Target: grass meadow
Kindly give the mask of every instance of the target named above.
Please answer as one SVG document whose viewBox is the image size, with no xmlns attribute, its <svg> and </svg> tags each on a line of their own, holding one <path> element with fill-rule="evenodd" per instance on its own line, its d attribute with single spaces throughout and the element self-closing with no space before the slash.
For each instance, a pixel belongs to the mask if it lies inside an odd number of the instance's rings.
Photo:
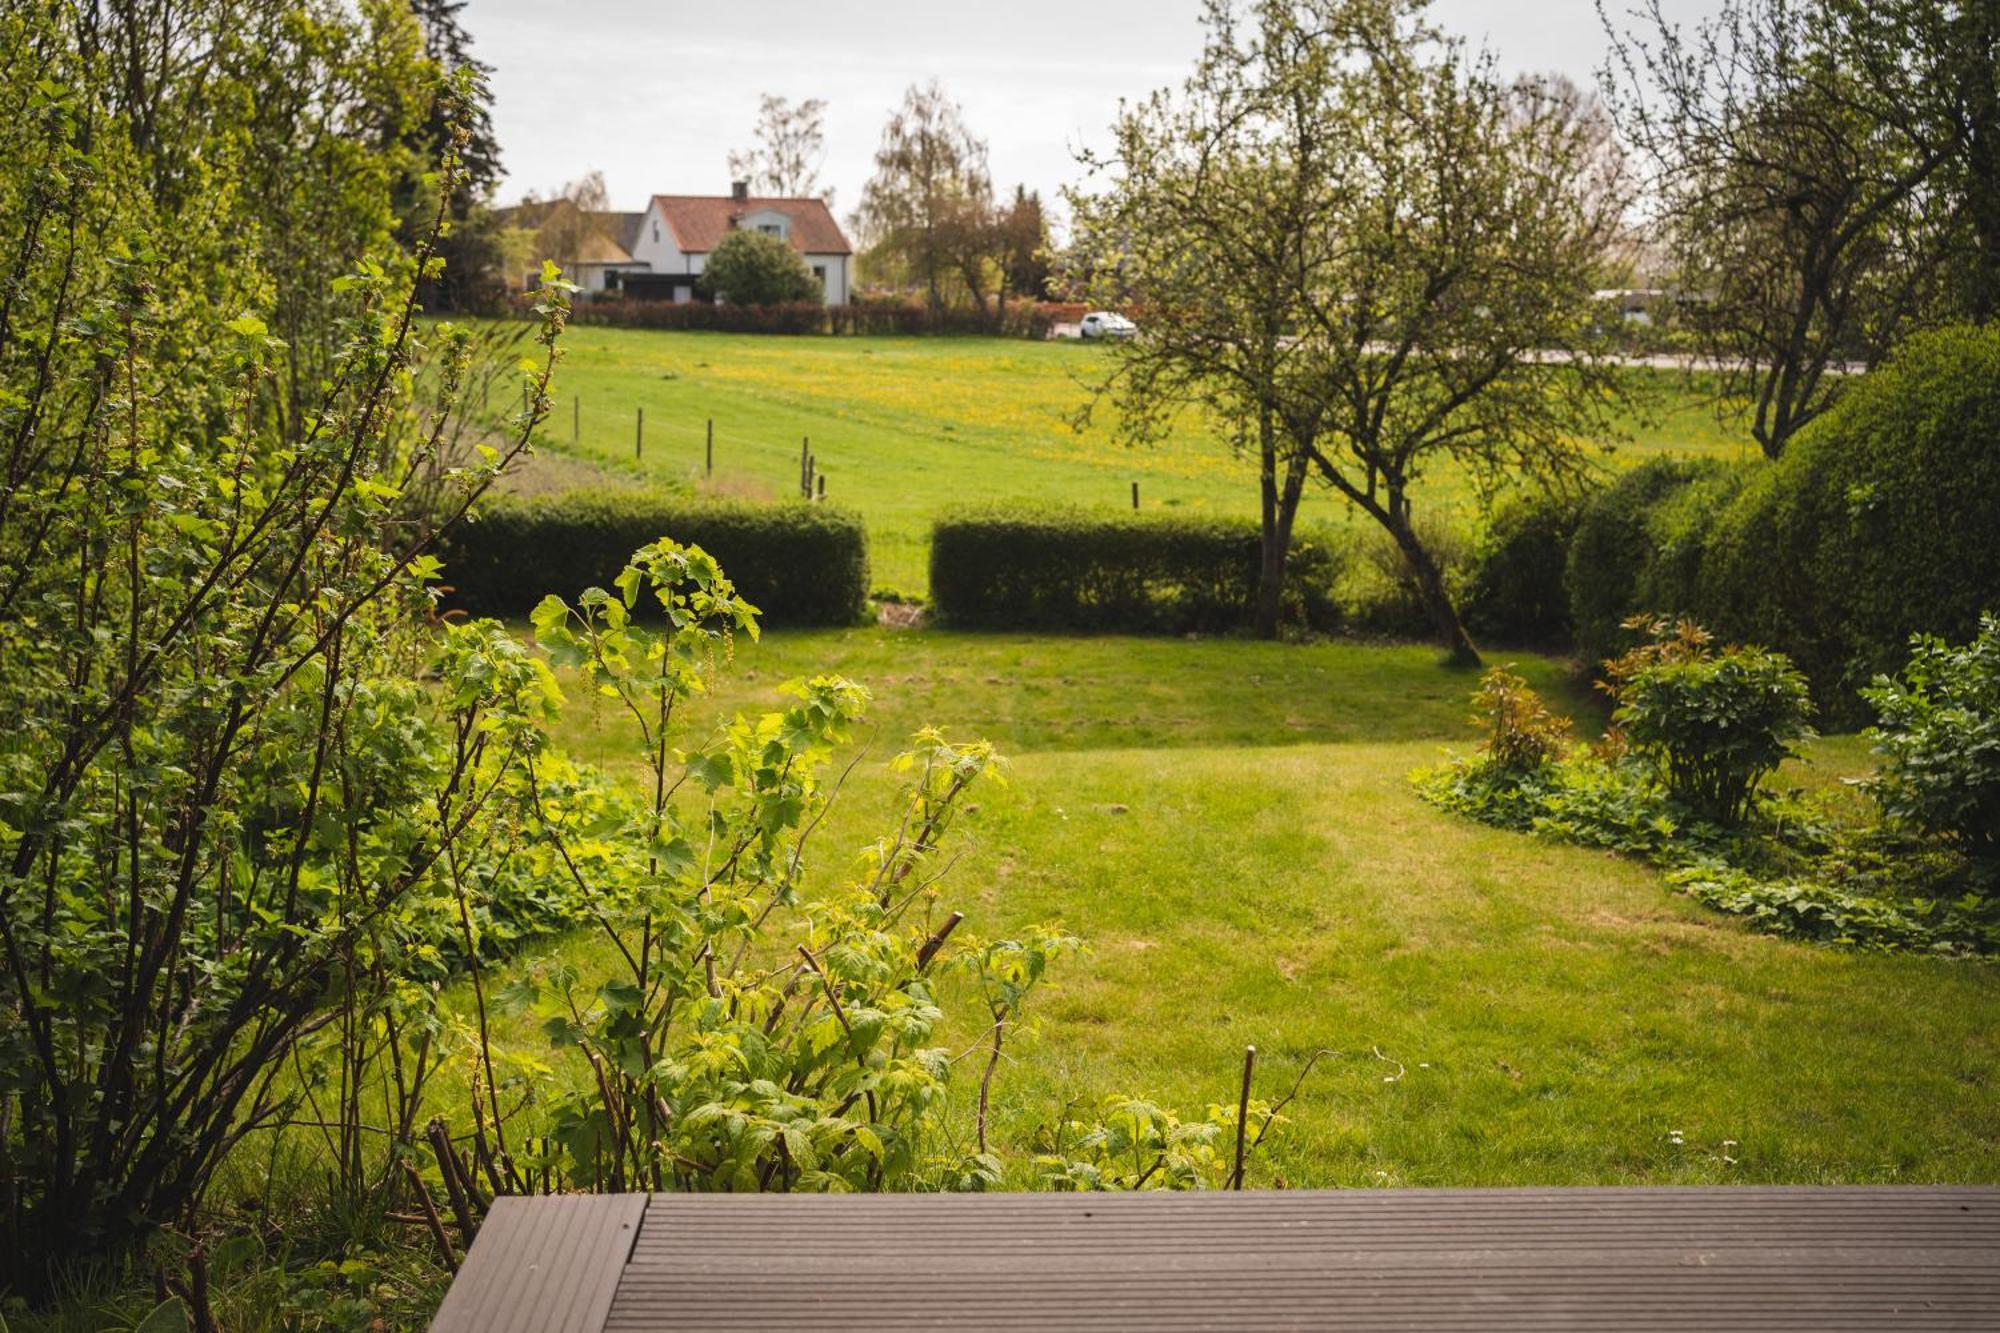
<svg viewBox="0 0 2000 1333">
<path fill-rule="evenodd" d="M 1475 673 L 1445 669 L 1427 646 L 961 634 L 870 628 L 743 640 L 709 698 L 712 721 L 776 706 L 782 680 L 829 671 L 857 678 L 874 693 L 872 738 L 817 842 L 817 875 L 840 875 L 851 852 L 883 831 L 896 787 L 886 761 L 919 725 L 993 739 L 1010 758 L 1004 784 L 985 789 L 939 910 L 964 910 L 967 931 L 993 937 L 1032 922 L 1056 919 L 1089 943 L 1035 1004 L 1038 1030 L 1009 1044 L 996 1095 L 999 1133 L 1023 1147 L 1071 1100 L 1140 1092 L 1192 1114 L 1231 1097 L 1246 1044 L 1260 1048 L 1260 1094 L 1280 1095 L 1315 1051 L 1326 1051 L 1261 1162 L 1261 1176 L 1298 1186 L 1986 1180 L 2000 1176 L 2000 969 L 1964 961 L 1846 951 L 1773 939 L 1673 894 L 1655 871 L 1622 858 L 1484 828 L 1423 805 L 1407 776 L 1472 741 L 1467 721 Z M 1104 364 L 1098 346 L 973 339 L 770 338 L 585 328 L 572 329 L 540 467 L 560 485 L 590 474 L 689 481 L 717 493 L 778 498 L 795 488 L 801 438 L 810 437 L 832 497 L 866 516 L 878 588 L 924 589 L 930 517 L 954 502 L 1030 498 L 1122 507 L 1137 480 L 1143 506 L 1251 514 L 1255 486 L 1218 425 L 1191 414 L 1164 444 L 1128 449 L 1102 419 L 1080 434 L 1070 423 Z M 1634 372 L 1649 401 L 1605 458 L 1614 468 L 1662 451 L 1745 458 L 1752 448 L 1676 376 Z M 576 690 L 558 741 L 579 756 L 636 777 L 640 763 L 613 709 Z M 1589 734 L 1602 724 L 1601 706 L 1560 661 L 1516 654 L 1512 663 Z M 1786 782 L 1836 792 L 1869 761 L 1857 737 L 1831 737 L 1786 772 Z M 601 964 L 602 943 L 578 936 L 517 962 Z M 1472 522 L 1470 486 L 1446 475 L 1428 493 L 1433 508 Z M 951 1037 L 966 1054 L 961 1096 L 976 1086 L 981 1030 L 969 1017 Z M 1306 521 L 1352 522 L 1329 497 L 1313 496 Z M 702 478 L 705 422 L 715 420 L 715 477 Z M 637 409 L 645 409 L 645 454 L 632 456 Z"/>
<path fill-rule="evenodd" d="M 1030 499 L 1129 508 L 1134 481 L 1143 507 L 1255 515 L 1254 465 L 1232 454 L 1225 425 L 1188 412 L 1165 442 L 1134 448 L 1118 442 L 1108 404 L 1083 431 L 1072 424 L 1104 370 L 1108 349 L 1092 344 L 977 338 L 797 338 L 624 329 L 579 325 L 567 330 L 554 410 L 541 434 L 542 468 L 569 475 L 579 462 L 597 465 L 613 479 L 667 478 L 700 483 L 718 493 L 770 499 L 796 494 L 801 442 L 809 438 L 832 500 L 856 507 L 868 522 L 875 585 L 920 596 L 927 586 L 928 534 L 933 516 L 954 503 Z M 1667 450 L 1721 457 L 1747 457 L 1752 447 L 1674 373 L 1633 372 L 1641 408 L 1626 417 L 1603 462 L 1615 468 Z M 1419 504 L 1461 525 L 1475 521 L 1475 499 L 1464 480 L 1441 474 L 1419 497 Z M 1356 523 L 1334 496 L 1309 495 L 1302 522 Z M 715 429 L 715 475 L 704 478 L 707 422 Z M 643 452 L 635 457 L 639 411 L 644 410 Z"/>
<path fill-rule="evenodd" d="M 743 643 L 708 700 L 713 718 L 775 706 L 783 679 L 832 670 L 872 689 L 872 740 L 817 841 L 817 874 L 840 875 L 851 850 L 885 830 L 895 785 L 886 760 L 924 722 L 995 740 L 1010 758 L 1004 783 L 979 793 L 968 843 L 938 906 L 967 913 L 966 931 L 993 938 L 1029 922 L 1057 919 L 1089 944 L 1033 1002 L 1039 1030 L 1009 1045 L 995 1097 L 1001 1135 L 1026 1146 L 1066 1101 L 1132 1091 L 1192 1113 L 1231 1097 L 1245 1044 L 1260 1048 L 1260 1094 L 1281 1094 L 1314 1050 L 1328 1050 L 1265 1151 L 1259 1176 L 1297 1186 L 1990 1180 L 2000 1169 L 2000 969 L 1964 961 L 1836 950 L 1767 938 L 1672 893 L 1653 870 L 1616 857 L 1484 828 L 1420 803 L 1406 775 L 1471 740 L 1466 720 L 1475 674 L 1443 668 L 1426 647 L 973 635 L 875 629 L 771 635 Z M 573 752 L 635 776 L 639 763 L 615 712 L 576 689 L 558 741 Z M 1831 789 L 1868 763 L 1856 738 L 1823 740 L 1786 781 Z M 1518 656 L 1515 666 L 1592 733 L 1602 718 L 1558 662 Z M 516 965 L 566 959 L 594 971 L 605 946 L 581 935 Z M 983 1054 L 970 1018 L 951 1038 L 966 1055 L 956 1087 L 971 1096 Z"/>
</svg>

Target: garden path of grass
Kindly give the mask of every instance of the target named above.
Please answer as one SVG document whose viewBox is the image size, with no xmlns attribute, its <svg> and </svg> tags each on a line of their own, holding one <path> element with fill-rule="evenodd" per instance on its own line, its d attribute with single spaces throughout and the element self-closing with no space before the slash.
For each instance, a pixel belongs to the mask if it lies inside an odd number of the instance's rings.
<svg viewBox="0 0 2000 1333">
<path fill-rule="evenodd" d="M 2000 1180 L 2000 968 L 1961 961 L 1848 952 L 1765 938 L 1669 892 L 1655 871 L 1614 857 L 1480 827 L 1422 805 L 1405 781 L 1410 770 L 1465 742 L 1471 674 L 1441 668 L 1426 648 L 856 631 L 772 635 L 739 648 L 714 709 L 768 707 L 779 680 L 823 670 L 853 675 L 875 691 L 877 739 L 817 841 L 824 874 L 885 824 L 895 788 L 884 763 L 898 739 L 925 721 L 994 739 L 1012 757 L 1005 782 L 978 794 L 971 849 L 952 874 L 939 910 L 964 909 L 967 931 L 994 937 L 1028 922 L 1056 918 L 1091 944 L 1034 1003 L 1041 1030 L 1010 1045 L 995 1097 L 1000 1135 L 1020 1147 L 1069 1099 L 1129 1090 L 1195 1114 L 1230 1097 L 1245 1044 L 1260 1048 L 1260 1094 L 1278 1095 L 1314 1049 L 1335 1051 L 1309 1079 L 1257 1172 L 1296 1186 Z M 579 693 L 562 738 L 573 751 L 630 770 L 613 717 Z M 1832 738 L 1795 777 L 1819 786 L 1859 770 L 1866 753 L 1852 738 Z M 1590 709 L 1550 662 L 1520 657 L 1522 672 L 1577 713 Z M 589 963 L 603 946 L 576 939 L 556 952 Z M 978 1041 L 976 1022 L 951 1031 L 959 1050 Z M 976 1084 L 976 1058 L 962 1065 L 961 1096 Z"/>
<path fill-rule="evenodd" d="M 554 409 L 542 434 L 542 451 L 598 464 L 615 476 L 695 481 L 703 471 L 706 421 L 715 421 L 715 492 L 773 499 L 796 494 L 801 440 L 809 437 L 832 500 L 859 508 L 869 525 L 874 585 L 917 595 L 927 589 L 929 525 L 939 512 L 956 503 L 1033 499 L 1125 509 L 1137 481 L 1143 507 L 1254 516 L 1256 493 L 1252 466 L 1231 454 L 1222 428 L 1190 413 L 1161 444 L 1136 448 L 1117 443 L 1106 414 L 1081 434 L 1069 422 L 1105 366 L 1106 349 L 1094 345 L 983 338 L 776 337 L 572 326 L 565 334 Z M 1744 432 L 1727 430 L 1676 373 L 1634 372 L 1655 396 L 1650 419 L 1628 419 L 1621 433 L 1630 438 L 1607 461 L 1616 467 L 1665 450 L 1736 459 L 1755 453 Z M 1463 524 L 1473 521 L 1473 496 L 1465 479 L 1443 474 L 1417 496 L 1422 512 Z M 1367 527 L 1326 494 L 1309 495 L 1301 520 Z M 635 459 L 636 413 L 644 409 L 644 456 Z"/>
</svg>

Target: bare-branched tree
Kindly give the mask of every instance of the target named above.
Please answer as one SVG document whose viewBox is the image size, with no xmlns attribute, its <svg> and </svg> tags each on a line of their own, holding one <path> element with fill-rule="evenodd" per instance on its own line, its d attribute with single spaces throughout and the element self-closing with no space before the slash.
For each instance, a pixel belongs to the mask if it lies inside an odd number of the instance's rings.
<svg viewBox="0 0 2000 1333">
<path fill-rule="evenodd" d="M 833 189 L 821 185 L 818 175 L 825 158 L 824 128 L 826 101 L 812 97 L 794 104 L 784 97 L 765 94 L 760 97 L 760 108 L 751 148 L 730 151 L 727 164 L 732 179 L 747 182 L 753 193 L 784 198 L 819 197 L 831 205 Z"/>
</svg>

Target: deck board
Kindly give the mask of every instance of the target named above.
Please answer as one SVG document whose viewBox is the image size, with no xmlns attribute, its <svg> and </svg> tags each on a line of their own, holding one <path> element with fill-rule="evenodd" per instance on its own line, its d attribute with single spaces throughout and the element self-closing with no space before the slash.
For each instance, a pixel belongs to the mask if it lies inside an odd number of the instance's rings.
<svg viewBox="0 0 2000 1333">
<path fill-rule="evenodd" d="M 562 1243 L 566 1259 L 535 1251 L 525 1211 L 561 1203 L 592 1210 L 602 1199 L 519 1200 L 498 1235 L 486 1224 L 436 1328 L 627 1333 L 789 1326 L 819 1329 L 1026 1328 L 1521 1329 L 1717 1330 L 1730 1329 L 2000 1329 L 2000 1189 L 1985 1187 L 1708 1188 L 1291 1191 L 1230 1194 L 903 1196 L 654 1195 L 636 1215 L 628 1197 L 607 1196 L 636 1226 L 621 1242 L 608 1296 L 604 1255 L 586 1256 L 587 1241 L 542 1222 L 543 1245 Z M 538 1292 L 589 1293 L 594 1322 L 562 1321 L 536 1302 Z M 489 1322 L 445 1324 L 466 1285 L 499 1284 L 499 1299 L 459 1302 Z M 563 1265 L 589 1264 L 590 1280 L 575 1281 Z"/>
<path fill-rule="evenodd" d="M 431 1326 L 433 1333 L 601 1333 L 641 1226 L 649 1196 L 635 1195 L 576 1195 L 496 1199 Z"/>
</svg>

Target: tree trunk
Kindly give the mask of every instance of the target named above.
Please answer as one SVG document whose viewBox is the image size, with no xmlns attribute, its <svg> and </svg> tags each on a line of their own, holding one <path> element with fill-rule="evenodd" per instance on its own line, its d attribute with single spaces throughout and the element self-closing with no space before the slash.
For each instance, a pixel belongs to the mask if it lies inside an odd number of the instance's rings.
<svg viewBox="0 0 2000 1333">
<path fill-rule="evenodd" d="M 1253 630 L 1257 639 L 1277 639 L 1281 621 L 1285 572 L 1294 523 L 1307 469 L 1307 459 L 1295 453 L 1288 460 L 1282 486 L 1277 475 L 1276 431 L 1267 413 L 1259 427 L 1260 458 L 1261 516 L 1260 567 Z"/>
<path fill-rule="evenodd" d="M 1410 567 L 1421 599 L 1436 628 L 1439 643 L 1446 649 L 1448 665 L 1478 667 L 1483 661 L 1464 628 L 1446 587 L 1442 571 L 1433 557 L 1418 538 L 1401 504 L 1392 500 L 1392 515 L 1387 525 Z"/>
</svg>

